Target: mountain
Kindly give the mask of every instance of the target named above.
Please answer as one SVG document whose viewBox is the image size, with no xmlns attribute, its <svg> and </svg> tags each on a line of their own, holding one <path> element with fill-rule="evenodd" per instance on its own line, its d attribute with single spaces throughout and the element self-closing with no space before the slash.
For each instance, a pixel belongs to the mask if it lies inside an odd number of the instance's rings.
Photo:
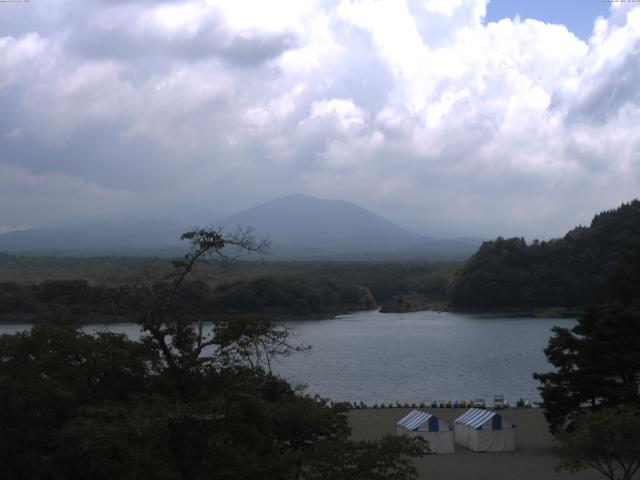
<svg viewBox="0 0 640 480">
<path fill-rule="evenodd" d="M 271 256 L 277 258 L 368 260 L 374 259 L 451 258 L 467 258 L 480 244 L 461 240 L 438 240 L 413 233 L 366 209 L 346 201 L 314 198 L 306 195 L 297 194 L 276 199 L 246 210 L 221 221 L 219 225 L 231 230 L 237 226 L 252 226 L 257 236 L 268 236 L 272 242 Z"/>
<path fill-rule="evenodd" d="M 319 199 L 298 194 L 272 200 L 224 219 L 220 224 L 232 227 L 237 225 L 252 226 L 258 235 L 269 235 L 273 242 L 293 246 L 303 246 L 311 249 L 330 250 L 338 249 L 343 252 L 353 252 L 406 247 L 418 243 L 423 239 L 419 235 L 405 230 L 382 217 L 352 203 L 338 200 Z"/>
<path fill-rule="evenodd" d="M 606 211 L 596 215 L 588 227 L 576 227 L 563 237 L 545 242 L 534 242 L 528 246 L 523 238 L 499 239 L 489 242 L 485 242 L 456 275 L 450 289 L 450 306 L 455 309 L 528 309 L 558 307 L 581 309 L 590 304 L 600 304 L 613 297 L 626 302 L 634 298 L 640 298 L 640 200 L 634 200 L 613 210 Z"/>
<path fill-rule="evenodd" d="M 177 253 L 182 247 L 179 238 L 181 233 L 187 229 L 171 223 L 152 220 L 125 220 L 114 222 L 97 222 L 9 232 L 0 236 L 0 251 L 25 254 L 87 255 L 106 254 L 131 255 L 155 255 L 161 253 Z"/>
<path fill-rule="evenodd" d="M 468 258 L 480 244 L 480 240 L 458 239 L 444 240 L 422 236 L 403 228 L 380 216 L 350 202 L 315 198 L 303 195 L 290 195 L 247 209 L 214 224 L 232 232 L 237 226 L 253 227 L 258 237 L 269 237 L 272 243 L 268 260 L 458 260 Z M 180 234 L 194 226 L 151 220 L 128 220 L 116 222 L 98 222 L 10 232 L 0 235 L 0 252 L 32 254 L 83 255 L 111 254 L 126 255 L 158 255 L 179 253 L 187 246 L 179 240 Z"/>
</svg>

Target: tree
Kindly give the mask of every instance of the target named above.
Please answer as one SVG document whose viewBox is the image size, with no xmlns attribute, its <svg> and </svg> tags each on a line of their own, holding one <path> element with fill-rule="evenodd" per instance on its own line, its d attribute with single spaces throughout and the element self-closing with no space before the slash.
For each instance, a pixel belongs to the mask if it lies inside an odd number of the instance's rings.
<svg viewBox="0 0 640 480">
<path fill-rule="evenodd" d="M 346 414 L 347 407 L 303 394 L 271 371 L 271 357 L 301 350 L 288 342 L 288 330 L 261 318 L 243 317 L 220 322 L 208 331 L 191 317 L 187 300 L 193 292 L 189 280 L 201 261 L 227 261 L 243 251 L 263 252 L 267 243 L 255 240 L 247 229 L 228 236 L 219 231 L 204 229 L 183 234 L 193 250 L 174 263 L 175 270 L 158 281 L 121 288 L 117 293 L 136 314 L 143 333 L 140 343 L 116 334 L 88 335 L 69 323 L 54 322 L 32 327 L 30 331 L 0 338 L 0 477 L 12 480 L 41 479 L 196 479 L 215 478 L 219 480 L 380 478 L 411 479 L 417 475 L 411 459 L 428 451 L 424 441 L 406 438 L 386 438 L 379 442 L 352 442 Z"/>
<path fill-rule="evenodd" d="M 593 412 L 585 412 L 577 421 L 572 431 L 558 435 L 561 445 L 561 463 L 559 469 L 567 470 L 573 473 L 586 468 L 593 468 L 611 480 L 631 480 L 640 467 L 640 411 L 637 407 L 617 406 L 619 407 L 606 408 Z"/>
<path fill-rule="evenodd" d="M 556 327 L 545 353 L 550 363 L 557 368 L 555 372 L 537 373 L 533 376 L 541 383 L 540 390 L 547 419 L 553 432 L 569 429 L 584 407 L 597 408 L 625 403 L 640 404 L 640 394 L 637 386 L 640 375 L 640 312 L 619 303 L 589 308 L 572 329 Z"/>
<path fill-rule="evenodd" d="M 159 360 L 146 345 L 131 341 L 122 335 L 100 333 L 94 336 L 81 332 L 72 325 L 64 323 L 49 323 L 35 326 L 29 331 L 0 337 L 0 479 L 30 479 L 51 478 L 50 472 L 76 472 L 70 478 L 108 478 L 107 473 L 122 463 L 107 445 L 119 446 L 118 450 L 136 450 L 126 436 L 116 435 L 116 429 L 123 427 L 122 419 L 130 420 L 134 414 L 135 399 L 151 390 L 151 380 L 158 375 L 155 366 Z M 71 433 L 91 423 L 94 427 L 85 429 L 84 443 L 100 440 L 103 449 L 91 452 L 97 455 L 92 467 L 103 466 L 106 477 L 80 476 L 77 463 L 79 456 L 72 463 L 68 461 L 73 444 L 68 442 Z M 99 433 L 110 432 L 110 437 L 106 438 Z M 101 420 L 102 429 L 96 428 Z"/>
<path fill-rule="evenodd" d="M 160 351 L 168 370 L 177 376 L 192 373 L 199 370 L 204 364 L 200 357 L 207 348 L 214 345 L 216 341 L 213 336 L 205 337 L 201 327 L 196 328 L 185 314 L 189 309 L 189 305 L 184 303 L 182 297 L 188 279 L 198 264 L 210 262 L 227 263 L 247 252 L 265 254 L 269 246 L 268 239 L 257 240 L 251 229 L 239 229 L 232 234 L 226 235 L 221 231 L 203 228 L 184 233 L 180 239 L 189 241 L 191 248 L 183 257 L 173 261 L 174 269 L 158 281 L 151 284 L 143 283 L 128 285 L 120 289 L 120 296 L 130 300 L 144 334 L 148 335 L 147 341 Z"/>
</svg>

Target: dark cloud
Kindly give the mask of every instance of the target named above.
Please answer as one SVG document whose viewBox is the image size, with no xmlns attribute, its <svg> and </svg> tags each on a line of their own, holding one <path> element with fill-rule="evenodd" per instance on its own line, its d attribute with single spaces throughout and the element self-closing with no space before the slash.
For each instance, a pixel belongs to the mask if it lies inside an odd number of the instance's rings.
<svg viewBox="0 0 640 480">
<path fill-rule="evenodd" d="M 218 48 L 217 54 L 232 63 L 247 66 L 255 66 L 276 58 L 286 51 L 297 47 L 297 40 L 295 35 L 286 33 L 275 35 L 258 34 L 252 35 L 243 34 L 233 36 L 226 44 Z"/>
</svg>

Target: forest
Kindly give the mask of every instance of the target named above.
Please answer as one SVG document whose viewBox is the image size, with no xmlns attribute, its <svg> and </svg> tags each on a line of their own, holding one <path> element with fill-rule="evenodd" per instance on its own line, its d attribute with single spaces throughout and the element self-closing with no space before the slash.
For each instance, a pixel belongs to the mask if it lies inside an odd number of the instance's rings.
<svg viewBox="0 0 640 480">
<path fill-rule="evenodd" d="M 498 239 L 484 243 L 456 274 L 449 289 L 449 308 L 456 310 L 492 309 L 499 310 L 530 310 L 558 307 L 574 310 L 583 310 L 587 305 L 603 303 L 614 290 L 629 298 L 636 294 L 639 288 L 640 254 L 640 201 L 634 200 L 613 210 L 606 211 L 596 215 L 588 227 L 580 226 L 570 231 L 562 238 L 542 242 L 535 240 L 529 244 L 522 238 Z"/>
<path fill-rule="evenodd" d="M 228 265 L 199 265 L 194 276 L 181 291 L 192 314 L 200 318 L 213 319 L 239 313 L 261 314 L 279 317 L 325 317 L 352 311 L 373 309 L 380 305 L 391 311 L 404 297 L 421 300 L 413 305 L 414 310 L 423 309 L 425 304 L 445 305 L 448 286 L 459 264 L 455 263 L 405 262 L 239 262 Z M 36 322 L 52 314 L 72 314 L 81 322 L 102 321 L 120 321 L 130 315 L 131 306 L 117 296 L 123 284 L 154 284 L 171 270 L 171 262 L 164 258 L 90 257 L 86 258 L 24 257 L 0 254 L 0 321 L 8 322 L 21 321 Z"/>
<path fill-rule="evenodd" d="M 263 277 L 252 280 L 221 284 L 214 288 L 199 280 L 183 284 L 180 294 L 180 301 L 187 307 L 188 314 L 203 320 L 214 320 L 230 315 L 247 313 L 277 316 L 295 315 L 299 316 L 344 313 L 351 311 L 374 309 L 377 305 L 367 287 L 337 284 L 332 282 L 302 281 L 295 279 L 278 279 Z M 49 280 L 36 285 L 24 285 L 8 282 L 0 284 L 0 316 L 9 320 L 31 320 L 37 323 L 39 319 L 45 319 L 54 314 L 67 314 L 79 319 L 119 320 L 132 316 L 132 305 L 125 299 L 119 298 L 120 289 L 91 286 L 84 280 Z"/>
</svg>

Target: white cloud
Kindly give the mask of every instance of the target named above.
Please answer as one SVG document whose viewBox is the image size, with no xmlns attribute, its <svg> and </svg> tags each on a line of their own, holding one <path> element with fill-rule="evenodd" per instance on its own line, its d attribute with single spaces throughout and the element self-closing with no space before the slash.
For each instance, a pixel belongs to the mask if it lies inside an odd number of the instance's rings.
<svg viewBox="0 0 640 480">
<path fill-rule="evenodd" d="M 19 197 L 26 206 L 15 224 L 34 224 L 39 202 L 47 202 L 48 217 L 68 218 L 79 198 L 87 198 L 86 205 L 108 205 L 113 191 L 130 199 L 138 210 L 208 200 L 230 211 L 294 191 L 353 200 L 423 232 L 556 235 L 594 213 L 637 195 L 640 176 L 640 92 L 640 7 L 613 3 L 611 16 L 597 20 L 590 42 L 582 42 L 563 26 L 510 18 L 484 25 L 485 0 L 334 0 L 256 2 L 250 1 L 110 2 L 91 0 L 81 9 L 69 2 L 56 2 L 49 26 L 40 10 L 24 22 L 24 33 L 0 37 L 0 160 L 0 167 L 20 178 L 8 194 L 6 182 L 0 193 L 0 204 Z M 39 187 L 49 194 L 32 195 Z M 114 210 L 123 204 L 113 199 Z"/>
<path fill-rule="evenodd" d="M 32 71 L 38 68 L 33 61 L 36 58 L 47 48 L 47 41 L 43 39 L 36 33 L 29 33 L 29 34 L 16 38 L 12 36 L 0 37 L 0 92 L 5 89 L 19 82 L 27 82 Z"/>
<path fill-rule="evenodd" d="M 355 105 L 351 99 L 330 99 L 332 100 L 314 101 L 311 106 L 311 112 L 309 118 L 314 119 L 328 117 L 336 121 L 341 128 L 346 130 L 352 127 L 364 124 L 365 120 L 365 113 L 359 107 Z"/>
</svg>

